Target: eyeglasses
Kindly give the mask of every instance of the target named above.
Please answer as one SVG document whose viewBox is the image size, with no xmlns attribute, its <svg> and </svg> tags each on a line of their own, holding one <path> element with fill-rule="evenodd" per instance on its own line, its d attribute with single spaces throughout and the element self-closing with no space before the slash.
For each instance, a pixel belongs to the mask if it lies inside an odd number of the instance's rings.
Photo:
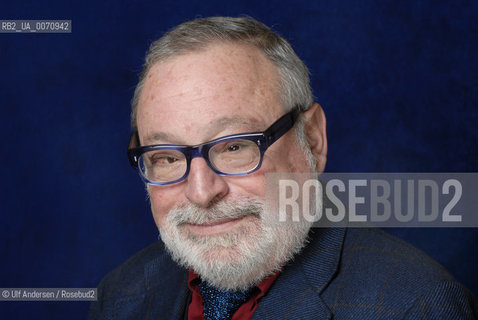
<svg viewBox="0 0 478 320">
<path fill-rule="evenodd" d="M 249 174 L 258 170 L 261 166 L 265 151 L 276 141 L 293 127 L 300 113 L 300 107 L 295 107 L 272 124 L 269 128 L 262 132 L 242 133 L 221 137 L 205 143 L 193 146 L 164 144 L 137 147 L 139 143 L 137 131 L 133 132 L 127 152 L 131 166 L 138 171 L 142 179 L 147 183 L 153 185 L 167 185 L 177 183 L 185 179 L 189 173 L 192 159 L 196 157 L 203 157 L 211 169 L 216 173 L 222 176 L 240 176 Z"/>
</svg>

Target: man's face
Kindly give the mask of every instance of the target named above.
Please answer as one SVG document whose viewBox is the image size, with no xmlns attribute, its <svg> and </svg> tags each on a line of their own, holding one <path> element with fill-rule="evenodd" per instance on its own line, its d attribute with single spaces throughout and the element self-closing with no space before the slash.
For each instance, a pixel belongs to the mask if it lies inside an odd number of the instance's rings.
<svg viewBox="0 0 478 320">
<path fill-rule="evenodd" d="M 248 132 L 263 131 L 285 113 L 280 101 L 278 86 L 279 75 L 275 66 L 256 48 L 234 44 L 216 44 L 203 51 L 185 54 L 154 65 L 148 73 L 139 102 L 137 120 L 141 145 L 165 144 L 196 145 L 227 135 Z M 294 130 L 290 130 L 266 151 L 261 168 L 252 174 L 238 177 L 225 177 L 214 174 L 203 158 L 193 158 L 188 179 L 176 184 L 164 186 L 148 186 L 153 216 L 162 238 L 176 260 L 199 273 L 204 278 L 208 278 L 207 272 L 218 265 L 217 273 L 209 277 L 220 277 L 221 268 L 233 266 L 237 269 L 247 258 L 256 264 L 244 268 L 263 270 L 261 275 L 251 275 L 247 282 L 257 282 L 259 278 L 279 267 L 284 261 L 269 265 L 270 261 L 258 261 L 257 252 L 279 250 L 278 246 L 288 247 L 288 251 L 298 250 L 302 243 L 288 246 L 283 243 L 275 244 L 271 243 L 288 241 L 281 238 L 281 230 L 276 230 L 276 238 L 271 237 L 261 218 L 265 193 L 265 173 L 270 172 L 310 172 L 303 150 L 298 147 Z M 298 232 L 306 233 L 306 227 L 302 226 Z M 245 285 L 238 284 L 232 287 L 240 287 Z M 243 280 L 250 275 L 242 275 Z"/>
</svg>

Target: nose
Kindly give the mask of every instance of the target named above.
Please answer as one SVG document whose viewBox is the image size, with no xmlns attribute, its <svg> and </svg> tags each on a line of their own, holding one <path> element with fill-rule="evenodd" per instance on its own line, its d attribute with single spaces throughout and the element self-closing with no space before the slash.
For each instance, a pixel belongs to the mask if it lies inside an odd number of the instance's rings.
<svg viewBox="0 0 478 320">
<path fill-rule="evenodd" d="M 229 187 L 224 178 L 216 174 L 207 164 L 203 158 L 198 157 L 192 159 L 189 175 L 187 177 L 185 194 L 188 200 L 192 203 L 196 204 L 201 207 L 206 208 L 212 205 L 216 201 L 223 198 L 229 192 Z"/>
</svg>

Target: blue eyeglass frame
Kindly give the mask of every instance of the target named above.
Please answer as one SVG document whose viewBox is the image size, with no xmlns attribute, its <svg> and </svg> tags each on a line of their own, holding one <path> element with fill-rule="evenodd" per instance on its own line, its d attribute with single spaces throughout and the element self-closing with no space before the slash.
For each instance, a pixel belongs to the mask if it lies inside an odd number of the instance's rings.
<svg viewBox="0 0 478 320">
<path fill-rule="evenodd" d="M 255 132 L 230 135 L 222 137 L 197 145 L 191 146 L 184 145 L 162 144 L 136 147 L 141 144 L 139 142 L 138 132 L 134 131 L 131 136 L 127 153 L 130 164 L 137 171 L 144 182 L 153 185 L 168 185 L 180 182 L 186 178 L 190 172 L 191 162 L 194 157 L 202 157 L 213 171 L 217 174 L 223 176 L 243 176 L 255 172 L 261 167 L 265 151 L 275 142 L 293 127 L 301 111 L 301 107 L 297 106 L 284 115 L 272 124 L 269 128 L 262 132 Z M 260 151 L 260 160 L 256 167 L 246 172 L 233 174 L 220 171 L 213 165 L 209 158 L 209 150 L 216 144 L 237 139 L 248 140 L 255 142 Z M 154 150 L 175 150 L 184 154 L 187 163 L 187 167 L 183 176 L 173 181 L 167 182 L 157 182 L 151 181 L 144 177 L 139 168 L 139 160 L 142 154 Z"/>
</svg>

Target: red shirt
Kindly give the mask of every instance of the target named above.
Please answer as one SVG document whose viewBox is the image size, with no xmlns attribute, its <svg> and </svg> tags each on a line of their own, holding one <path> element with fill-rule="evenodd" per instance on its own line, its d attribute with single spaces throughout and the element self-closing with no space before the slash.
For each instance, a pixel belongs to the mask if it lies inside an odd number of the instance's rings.
<svg viewBox="0 0 478 320">
<path fill-rule="evenodd" d="M 238 310 L 232 316 L 231 320 L 248 320 L 252 318 L 252 316 L 256 309 L 259 301 L 266 293 L 279 274 L 277 271 L 276 273 L 266 278 L 257 286 L 248 300 L 240 306 Z M 188 286 L 192 293 L 192 299 L 188 309 L 188 320 L 205 320 L 203 310 L 203 301 L 198 286 L 201 281 L 198 276 L 194 271 L 190 270 L 189 275 Z"/>
</svg>

